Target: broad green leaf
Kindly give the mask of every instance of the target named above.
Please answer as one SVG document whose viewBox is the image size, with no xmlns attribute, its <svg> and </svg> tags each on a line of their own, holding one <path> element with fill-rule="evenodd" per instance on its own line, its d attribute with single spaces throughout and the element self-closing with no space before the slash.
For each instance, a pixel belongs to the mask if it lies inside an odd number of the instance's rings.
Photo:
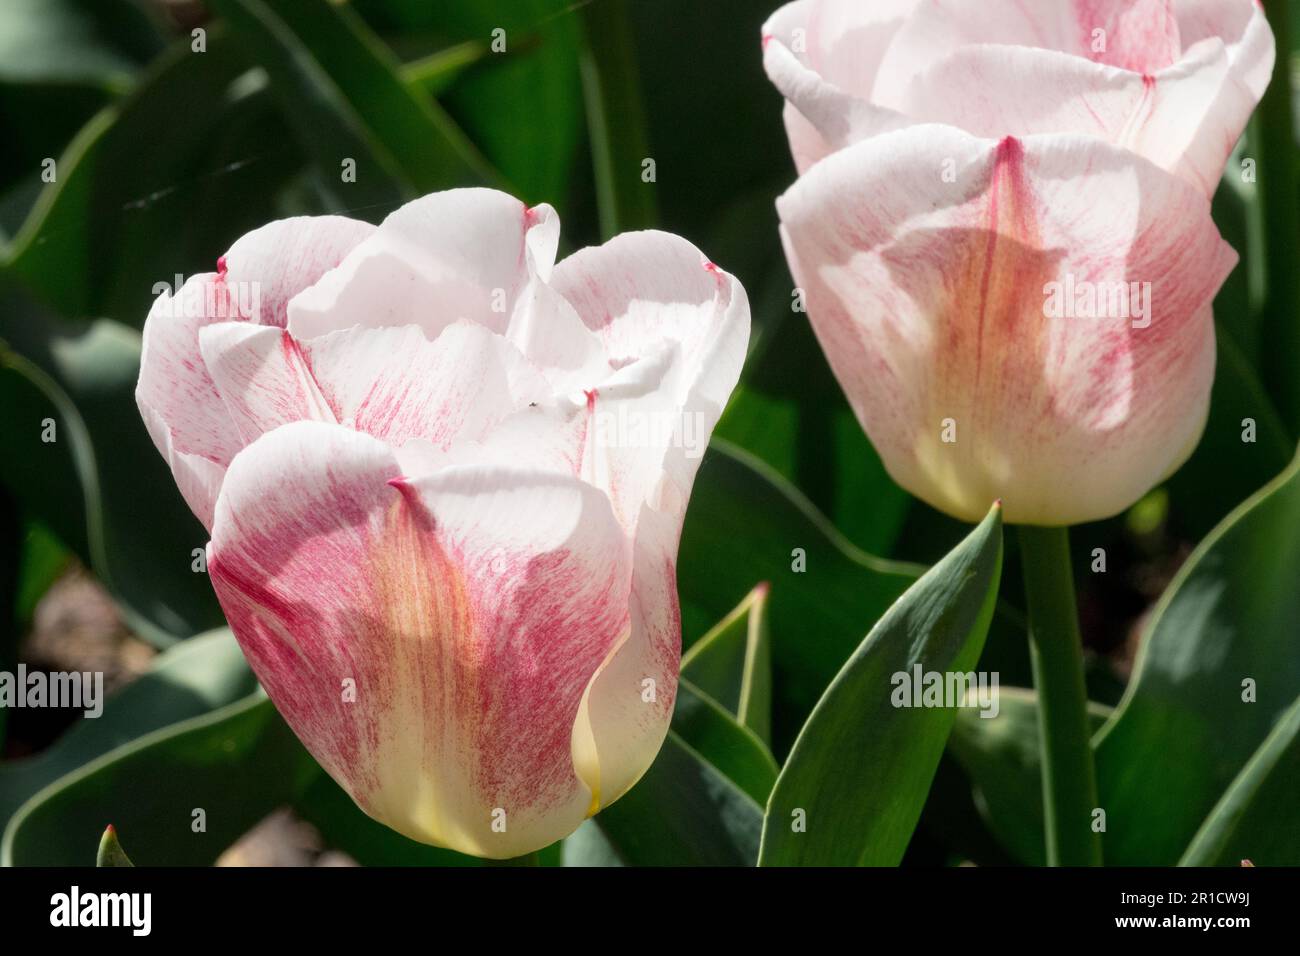
<svg viewBox="0 0 1300 956">
<path fill-rule="evenodd" d="M 121 846 L 114 827 L 110 824 L 106 828 L 102 836 L 98 847 L 96 859 L 96 867 L 133 867 L 134 865 Z"/>
<path fill-rule="evenodd" d="M 999 689 L 997 715 L 985 718 L 978 709 L 963 708 L 958 714 L 949 742 L 949 748 L 971 780 L 977 806 L 992 832 L 1011 855 L 1024 864 L 1042 866 L 1046 860 L 1042 803 L 1042 786 L 1036 693 L 1030 690 L 1008 687 Z M 1089 716 L 1094 730 L 1100 727 L 1113 709 L 1089 701 Z"/>
<path fill-rule="evenodd" d="M 679 682 L 672 724 L 673 730 L 694 750 L 760 804 L 765 802 L 776 780 L 779 768 L 767 747 L 752 731 L 741 724 L 718 702 L 683 677 Z"/>
<path fill-rule="evenodd" d="M 1300 692 L 1300 664 L 1296 626 L 1300 608 L 1300 461 L 1299 457 L 1280 476 L 1232 512 L 1195 550 L 1161 599 L 1144 634 L 1133 677 L 1116 711 L 1096 739 L 1099 792 L 1107 815 L 1106 862 L 1121 865 L 1171 865 L 1178 860 L 1207 816 Z"/>
<path fill-rule="evenodd" d="M 1238 865 L 1242 859 L 1249 859 L 1256 865 L 1295 865 L 1300 859 L 1300 819 L 1297 815 L 1296 783 L 1300 778 L 1300 696 L 1295 701 L 1244 767 L 1202 825 L 1180 861 L 1185 866 Z"/>
<path fill-rule="evenodd" d="M 273 92 L 281 99 L 285 117 L 316 164 L 323 187 L 347 210 L 375 204 L 388 207 L 430 191 L 494 180 L 495 174 L 468 139 L 433 100 L 416 95 L 399 77 L 400 65 L 359 16 L 344 6 L 308 0 L 212 0 L 212 6 L 228 23 L 250 56 L 271 75 Z M 343 162 L 349 158 L 356 161 L 356 181 L 343 181 Z"/>
<path fill-rule="evenodd" d="M 166 465 L 148 437 L 134 400 L 141 341 L 137 331 L 106 320 L 86 325 L 63 326 L 21 296 L 0 292 L 0 390 L 11 426 L 4 435 L 4 454 L 0 456 L 0 479 L 29 515 L 45 524 L 94 571 L 120 603 L 133 629 L 160 646 L 223 623 L 207 575 L 194 572 L 195 548 L 201 554 L 207 535 L 180 498 Z M 46 441 L 47 421 L 53 423 L 55 441 Z M 31 360 L 6 349 L 5 343 L 21 349 Z"/>
<path fill-rule="evenodd" d="M 483 60 L 463 72 L 437 96 L 445 107 L 520 198 L 527 203 L 550 202 L 560 210 L 569 236 L 574 234 L 569 200 L 582 131 L 582 94 L 578 70 L 580 7 L 569 0 L 477 0 L 471 3 L 429 3 L 424 0 L 354 0 L 355 9 L 404 55 L 423 58 L 452 44 L 476 45 L 488 51 Z"/>
<path fill-rule="evenodd" d="M 1002 517 L 998 505 L 960 546 L 918 580 L 874 627 L 825 692 L 798 736 L 769 800 L 764 825 L 760 865 L 895 865 L 900 861 L 915 828 L 956 714 L 956 706 L 910 707 L 896 704 L 897 675 L 930 674 L 971 674 L 978 661 L 996 604 L 1002 561 Z"/>
<path fill-rule="evenodd" d="M 208 865 L 229 845 L 275 808 L 289 802 L 320 772 L 266 697 L 259 692 L 211 713 L 166 727 L 107 753 L 36 793 L 10 820 L 0 844 L 0 865 L 85 865 L 86 846 L 108 821 L 131 835 L 132 856 L 137 866 Z"/>
<path fill-rule="evenodd" d="M 108 752 L 161 728 L 214 711 L 257 691 L 257 684 L 230 632 L 224 629 L 186 640 L 158 656 L 146 673 L 103 702 L 102 716 L 78 720 L 56 742 L 36 755 L 0 763 L 0 829 L 23 802 L 47 785 Z"/>
<path fill-rule="evenodd" d="M 766 610 L 769 585 L 760 582 L 735 609 L 691 647 L 681 659 L 681 675 L 724 707 L 763 741 L 770 741 L 772 679 L 770 641 Z"/>
<path fill-rule="evenodd" d="M 759 804 L 670 730 L 653 765 L 632 789 L 595 817 L 612 850 L 629 865 L 648 866 L 696 865 L 715 866 L 752 865 L 756 862 L 763 815 Z"/>
<path fill-rule="evenodd" d="M 772 744 L 777 755 L 785 751 L 820 695 L 870 627 L 921 572 L 916 566 L 883 561 L 858 550 L 827 522 L 798 491 L 761 461 L 723 441 L 713 442 L 697 474 L 677 562 L 684 637 L 688 644 L 721 620 L 762 580 L 773 585 L 767 606 L 771 637 L 774 683 Z"/>
<path fill-rule="evenodd" d="M 273 217 L 273 196 L 303 164 L 293 141 L 278 134 L 281 124 L 263 80 L 246 73 L 246 64 L 236 45 L 213 28 L 205 53 L 192 53 L 187 42 L 176 46 L 152 65 L 133 94 L 95 115 L 58 157 L 56 181 L 46 185 L 4 257 L 9 269 L 29 290 L 70 320 L 105 315 L 137 328 L 141 326 L 161 282 L 173 287 L 176 275 L 212 270 L 216 260 L 239 236 Z M 147 163 L 141 160 L 142 145 L 156 141 L 161 129 L 166 129 L 166 149 L 151 150 Z"/>
</svg>

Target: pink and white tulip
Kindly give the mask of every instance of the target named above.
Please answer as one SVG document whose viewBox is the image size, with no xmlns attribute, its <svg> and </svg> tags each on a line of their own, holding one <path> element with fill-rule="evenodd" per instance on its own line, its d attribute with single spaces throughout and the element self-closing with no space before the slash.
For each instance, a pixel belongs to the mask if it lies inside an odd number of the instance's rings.
<svg viewBox="0 0 1300 956">
<path fill-rule="evenodd" d="M 677 430 L 646 426 L 629 441 L 595 427 L 606 420 L 691 424 L 705 441 L 738 378 L 748 341 L 749 309 L 743 288 L 682 238 L 658 232 L 630 233 L 554 264 L 560 227 L 554 211 L 487 190 L 456 190 L 409 202 L 377 227 L 333 216 L 275 222 L 238 240 L 212 274 L 193 277 L 179 296 L 159 298 L 147 322 L 137 402 L 189 505 L 210 530 L 208 570 L 236 637 L 271 699 L 317 760 L 371 816 L 414 839 L 496 859 L 520 855 L 560 839 L 632 786 L 657 754 L 673 709 L 681 643 L 675 572 L 677 545 L 698 459 Z M 176 307 L 186 298 L 206 303 L 202 309 Z"/>
<path fill-rule="evenodd" d="M 800 0 L 780 9 L 764 27 L 764 67 L 786 99 L 785 120 L 800 179 L 778 202 L 787 256 L 820 343 L 855 412 L 896 481 L 949 514 L 976 521 L 999 496 L 1009 522 L 1059 525 L 1104 518 L 1125 508 L 1189 457 L 1205 425 L 1215 357 L 1212 299 L 1237 260 L 1211 220 L 1208 199 L 1272 72 L 1273 35 L 1254 0 Z"/>
</svg>

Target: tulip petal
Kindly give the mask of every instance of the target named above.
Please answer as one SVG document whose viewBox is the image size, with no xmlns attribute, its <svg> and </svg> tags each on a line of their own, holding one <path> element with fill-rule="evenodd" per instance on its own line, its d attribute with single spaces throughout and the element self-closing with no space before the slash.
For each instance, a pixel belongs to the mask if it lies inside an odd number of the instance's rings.
<svg viewBox="0 0 1300 956">
<path fill-rule="evenodd" d="M 1255 104 L 1262 97 L 1272 76 L 1275 60 L 1275 41 L 1262 5 L 1258 0 L 1173 0 L 1176 15 L 1185 50 L 1209 39 L 1218 39 L 1226 45 L 1233 68 L 1233 74 Z"/>
<path fill-rule="evenodd" d="M 1044 136 L 990 142 L 948 127 L 922 126 L 863 142 L 820 162 L 778 202 L 787 250 L 818 338 L 856 413 L 895 479 L 941 510 L 974 520 L 999 496 L 1010 521 L 1067 525 L 1106 517 L 1131 504 L 1190 452 L 1203 426 L 1214 360 L 1211 300 L 1237 258 L 1216 232 L 1204 199 L 1192 187 L 1142 159 L 1091 138 Z M 1102 318 L 1048 316 L 1067 287 L 1092 291 Z M 1140 319 L 1142 283 L 1150 283 L 1146 320 Z M 1124 300 L 1102 298 L 1116 289 Z"/>
<path fill-rule="evenodd" d="M 416 326 L 374 329 L 361 327 L 331 333 L 301 343 L 305 359 L 335 420 L 397 446 L 413 438 L 424 438 L 445 451 L 454 442 L 480 439 L 490 427 L 531 402 L 541 402 L 551 395 L 547 381 L 506 339 L 479 326 L 460 322 L 446 327 L 433 342 Z"/>
<path fill-rule="evenodd" d="M 297 293 L 317 282 L 325 273 L 337 266 L 350 251 L 376 230 L 372 224 L 339 216 L 304 216 L 275 221 L 246 234 L 236 241 L 219 263 L 227 286 L 240 304 L 243 317 L 263 325 L 285 327 L 287 320 L 287 304 Z"/>
<path fill-rule="evenodd" d="M 391 214 L 334 269 L 313 286 L 296 295 L 288 306 L 288 329 L 299 340 L 360 324 L 369 327 L 417 325 L 431 338 L 453 322 L 463 318 L 503 334 L 534 272 L 548 274 L 558 242 L 559 222 L 550 206 L 528 207 L 504 193 L 476 188 L 435 193 L 407 203 Z"/>
<path fill-rule="evenodd" d="M 1142 75 L 1042 49 L 985 45 L 963 47 L 915 79 L 906 94 L 904 112 L 922 121 L 948 123 L 981 137 L 1022 136 L 1066 131 L 1099 137 L 1137 153 L 1196 184 L 1208 195 L 1216 188 L 1225 163 L 1256 103 L 1233 81 L 1227 51 L 1220 40 L 1207 40 L 1174 66 L 1155 75 Z"/>
<path fill-rule="evenodd" d="M 897 110 L 883 107 L 847 92 L 823 77 L 794 54 L 781 40 L 779 34 L 765 37 L 764 68 L 773 83 L 786 99 L 798 118 L 787 112 L 786 125 L 796 163 L 801 173 L 827 153 L 868 137 L 909 125 L 912 121 Z"/>
<path fill-rule="evenodd" d="M 233 316 L 224 286 L 213 273 L 192 277 L 175 296 L 164 293 L 155 301 L 143 329 L 140 377 L 136 388 L 136 400 L 153 441 L 170 466 L 186 501 L 205 527 L 210 528 L 215 497 L 227 465 L 243 445 L 239 431 L 224 406 L 199 352 L 199 330 L 212 323 L 225 321 Z"/>
<path fill-rule="evenodd" d="M 887 108 L 901 109 L 912 80 L 965 46 L 985 44 L 1026 47 L 1055 51 L 1142 74 L 1152 74 L 1177 62 L 1182 46 L 1171 0 L 1036 0 L 1032 4 L 1016 0 L 982 0 L 978 4 L 959 0 L 924 0 L 901 28 L 883 58 L 871 100 Z"/>
<path fill-rule="evenodd" d="M 750 313 L 746 294 L 737 280 L 711 263 L 689 241 L 661 232 L 624 233 L 600 247 L 581 250 L 557 265 L 551 285 L 599 337 L 611 365 L 619 371 L 588 396 L 593 427 L 583 461 L 583 475 L 611 494 L 617 516 L 630 527 L 644 504 L 682 514 L 700 456 L 738 378 L 748 342 Z M 684 454 L 667 455 L 671 447 Z"/>
<path fill-rule="evenodd" d="M 805 54 L 799 58 L 811 69 L 842 90 L 865 99 L 869 98 L 885 53 L 900 28 L 922 0 L 875 0 L 867 4 L 859 0 L 812 0 L 808 2 L 791 3 L 777 11 L 764 26 L 762 35 L 775 39 L 798 55 L 801 46 Z"/>
<path fill-rule="evenodd" d="M 629 550 L 602 494 L 569 477 L 496 469 L 457 468 L 405 482 L 390 448 L 374 439 L 338 426 L 298 422 L 251 444 L 233 463 L 218 503 L 209 566 L 219 598 L 246 655 L 274 703 L 314 755 L 367 813 L 412 838 L 499 859 L 533 851 L 573 831 L 591 807 L 592 792 L 574 772 L 575 720 L 591 676 L 628 629 Z"/>
<path fill-rule="evenodd" d="M 705 445 L 739 376 L 748 343 L 750 312 L 744 290 L 736 280 L 707 261 L 693 245 L 675 236 L 648 232 L 627 234 L 569 257 L 557 266 L 551 283 L 600 336 L 617 374 L 588 396 L 588 423 L 579 467 L 583 478 L 606 490 L 622 525 L 635 537 L 629 636 L 601 668 L 583 702 L 583 737 L 575 737 L 576 761 L 603 808 L 617 799 L 645 772 L 664 738 L 672 712 L 680 654 L 680 619 L 674 565 L 686 506 Z"/>
<path fill-rule="evenodd" d="M 336 420 L 321 393 L 300 346 L 287 331 L 273 326 L 261 326 L 246 322 L 227 322 L 207 326 L 200 331 L 199 340 L 202 357 L 223 400 L 243 439 L 247 443 L 284 424 L 305 420 L 332 422 Z"/>
</svg>

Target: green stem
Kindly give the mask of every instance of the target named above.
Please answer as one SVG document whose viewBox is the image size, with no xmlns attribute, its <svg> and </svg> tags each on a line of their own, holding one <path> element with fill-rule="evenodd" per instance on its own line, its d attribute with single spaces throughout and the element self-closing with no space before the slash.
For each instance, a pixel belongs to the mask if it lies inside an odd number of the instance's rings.
<svg viewBox="0 0 1300 956">
<path fill-rule="evenodd" d="M 1030 648 L 1038 703 L 1047 861 L 1052 866 L 1094 866 L 1102 863 L 1100 835 L 1093 830 L 1093 811 L 1098 806 L 1096 781 L 1087 713 L 1081 642 L 1069 551 L 1068 528 L 1020 527 L 1021 551 L 1030 622 Z"/>
</svg>

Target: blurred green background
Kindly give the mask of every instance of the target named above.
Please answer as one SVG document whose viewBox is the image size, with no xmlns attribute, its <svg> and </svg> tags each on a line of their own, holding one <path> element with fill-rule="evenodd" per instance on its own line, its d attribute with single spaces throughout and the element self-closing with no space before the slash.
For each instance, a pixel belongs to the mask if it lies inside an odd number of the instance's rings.
<svg viewBox="0 0 1300 956">
<path fill-rule="evenodd" d="M 193 0 L 0 0 L 0 666 L 79 666 L 64 632 L 87 605 L 105 613 L 121 689 L 98 722 L 0 710 L 0 819 L 5 863 L 90 862 L 100 829 L 113 821 L 136 863 L 208 863 L 279 806 L 313 826 L 310 857 L 334 848 L 363 863 L 474 863 L 460 856 L 413 845 L 365 819 L 305 754 L 264 699 L 228 635 L 207 578 L 192 565 L 205 540 L 143 428 L 133 400 L 143 322 L 158 284 L 208 270 L 240 234 L 279 216 L 340 212 L 376 223 L 404 201 L 434 190 L 483 183 L 556 207 L 564 224 L 561 255 L 630 228 L 661 227 L 688 237 L 747 286 L 755 328 L 746 371 L 696 483 L 679 566 L 685 645 L 694 644 L 766 580 L 771 597 L 744 607 L 771 642 L 771 728 L 742 727 L 727 713 L 711 745 L 686 718 L 646 781 L 543 862 L 752 863 L 765 793 L 811 706 L 872 625 L 924 568 L 952 550 L 971 530 L 917 502 L 890 481 L 846 405 L 793 298 L 772 202 L 795 178 L 781 122 L 781 100 L 762 74 L 759 29 L 776 0 L 446 0 Z M 1272 790 L 1280 776 L 1241 784 L 1240 773 L 1300 697 L 1300 493 L 1292 465 L 1300 426 L 1297 158 L 1290 91 L 1293 55 L 1280 4 L 1268 4 L 1280 40 L 1277 78 L 1215 197 L 1215 220 L 1243 260 L 1215 304 L 1221 350 L 1210 425 L 1192 461 L 1124 516 L 1073 532 L 1091 694 L 1105 730 L 1097 748 L 1104 804 L 1114 808 L 1106 853 L 1115 862 L 1175 863 L 1236 784 L 1251 797 L 1206 861 L 1226 861 L 1257 832 L 1271 835 L 1261 861 L 1300 862 L 1300 815 Z M 959 719 L 931 789 L 882 799 L 916 800 L 920 823 L 903 863 L 1035 863 L 1043 858 L 1032 694 L 1008 695 L 999 721 Z M 1030 686 L 1018 565 L 1010 537 L 998 611 L 980 663 L 1008 685 Z M 1267 682 L 1268 696 L 1253 710 L 1230 706 L 1244 676 Z M 1283 734 L 1269 769 L 1296 761 L 1294 737 Z M 728 784 L 725 800 L 699 781 L 712 773 Z M 1242 181 L 1240 158 L 1257 160 L 1258 181 Z M 357 182 L 341 182 L 342 159 L 356 159 Z M 1257 441 L 1241 442 L 1244 418 L 1256 421 Z M 1219 523 L 1278 475 L 1266 495 Z M 794 548 L 807 553 L 807 571 L 791 570 Z M 41 440 L 45 420 L 56 422 L 57 442 Z M 1105 573 L 1092 570 L 1095 548 L 1107 553 Z M 724 626 L 719 655 L 737 654 Z"/>
</svg>

